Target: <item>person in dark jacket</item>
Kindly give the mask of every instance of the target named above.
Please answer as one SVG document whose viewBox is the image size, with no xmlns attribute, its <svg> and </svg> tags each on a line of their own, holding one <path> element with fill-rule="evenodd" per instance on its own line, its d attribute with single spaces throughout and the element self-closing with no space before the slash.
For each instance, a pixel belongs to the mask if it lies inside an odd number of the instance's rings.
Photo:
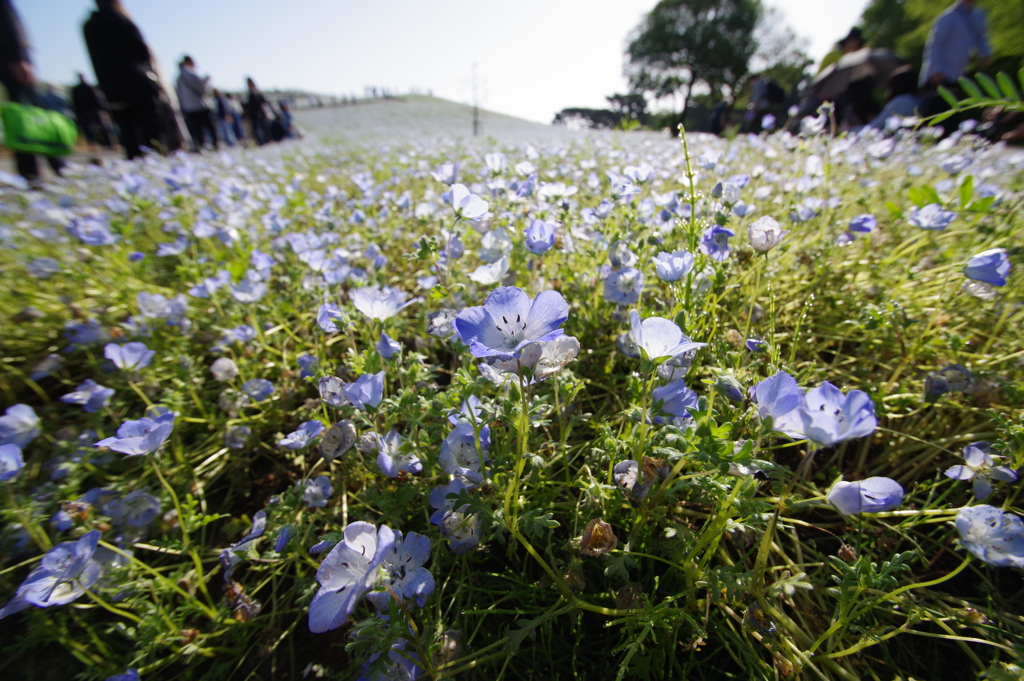
<svg viewBox="0 0 1024 681">
<path fill-rule="evenodd" d="M 76 121 L 89 143 L 101 145 L 108 148 L 112 147 L 111 132 L 105 117 L 107 107 L 105 99 L 101 91 L 87 83 L 83 74 L 78 73 L 79 83 L 71 90 L 72 105 L 74 109 Z"/>
<path fill-rule="evenodd" d="M 270 141 L 270 134 L 268 117 L 266 111 L 266 99 L 259 90 L 252 78 L 247 78 L 248 97 L 244 104 L 245 115 L 249 119 L 252 132 L 251 137 L 257 144 L 262 146 Z"/>
<path fill-rule="evenodd" d="M 9 0 L 0 0 L 0 83 L 7 89 L 9 101 L 32 106 L 42 106 L 41 101 L 36 90 L 36 82 L 34 70 L 28 53 L 29 45 L 19 18 Z M 39 171 L 36 156 L 32 154 L 15 153 L 17 172 L 29 182 L 37 183 L 39 179 Z M 63 160 L 55 156 L 50 156 L 46 158 L 56 174 L 60 175 L 64 165 Z"/>
<path fill-rule="evenodd" d="M 97 8 L 83 26 L 85 40 L 99 85 L 106 97 L 111 115 L 119 127 L 127 158 L 132 159 L 142 155 L 141 145 L 164 150 L 172 150 L 180 146 L 180 137 L 167 96 L 153 67 L 151 53 L 143 37 L 118 0 L 96 0 Z"/>
</svg>

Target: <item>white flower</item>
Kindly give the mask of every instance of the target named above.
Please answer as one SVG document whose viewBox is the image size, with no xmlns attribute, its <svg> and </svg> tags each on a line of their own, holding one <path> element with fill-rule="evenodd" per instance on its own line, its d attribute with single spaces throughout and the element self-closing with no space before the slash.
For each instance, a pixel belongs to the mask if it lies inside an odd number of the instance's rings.
<svg viewBox="0 0 1024 681">
<path fill-rule="evenodd" d="M 767 216 L 763 216 L 749 226 L 748 231 L 749 239 L 752 246 L 757 252 L 766 252 L 780 243 L 785 236 L 789 233 L 789 230 L 782 230 L 779 224 L 774 218 Z"/>
<path fill-rule="evenodd" d="M 231 358 L 223 357 L 217 360 L 211 365 L 210 370 L 213 376 L 216 380 L 226 382 L 231 380 L 239 375 L 239 370 L 236 363 Z"/>
</svg>

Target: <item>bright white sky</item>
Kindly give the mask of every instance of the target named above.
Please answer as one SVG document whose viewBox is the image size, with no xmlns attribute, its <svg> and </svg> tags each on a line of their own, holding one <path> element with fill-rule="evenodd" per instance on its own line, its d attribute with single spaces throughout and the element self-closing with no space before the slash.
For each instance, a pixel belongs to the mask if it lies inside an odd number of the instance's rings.
<svg viewBox="0 0 1024 681">
<path fill-rule="evenodd" d="M 627 35 L 657 0 L 519 0 L 513 3 L 479 0 L 122 0 L 160 61 L 164 72 L 173 80 L 178 59 L 187 52 L 196 60 L 199 73 L 212 75 L 213 85 L 234 91 L 244 88 L 244 77 L 251 75 L 262 89 L 293 88 L 328 94 L 362 94 L 366 85 L 384 86 L 402 94 L 413 86 L 451 100 L 471 102 L 471 69 L 476 62 L 481 104 L 487 109 L 549 124 L 555 112 L 567 107 L 606 107 L 605 96 L 628 89 L 621 72 Z M 92 0 L 13 0 L 34 46 L 33 57 L 40 79 L 71 84 L 79 70 L 94 82 L 80 27 L 94 6 Z M 858 20 L 868 0 L 765 0 L 780 9 L 796 33 L 810 39 L 810 57 L 820 59 Z"/>
</svg>

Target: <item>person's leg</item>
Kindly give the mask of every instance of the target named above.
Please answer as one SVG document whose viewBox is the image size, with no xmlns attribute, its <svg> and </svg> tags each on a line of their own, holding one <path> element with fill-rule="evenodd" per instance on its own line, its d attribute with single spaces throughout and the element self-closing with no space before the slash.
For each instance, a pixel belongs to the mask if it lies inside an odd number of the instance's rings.
<svg viewBox="0 0 1024 681">
<path fill-rule="evenodd" d="M 213 144 L 214 150 L 219 150 L 219 144 L 217 127 L 214 123 L 214 116 L 212 110 L 206 108 L 203 112 L 202 121 L 204 128 L 208 131 Z"/>
<path fill-rule="evenodd" d="M 130 160 L 138 157 L 142 154 L 139 146 L 140 142 L 139 137 L 138 124 L 134 108 L 115 110 L 111 112 L 111 116 L 118 127 L 120 131 L 121 143 L 125 150 L 126 158 Z"/>
<path fill-rule="evenodd" d="M 4 77 L 0 82 L 8 92 L 8 98 L 10 102 L 29 104 L 34 103 L 34 97 L 29 89 L 12 79 Z M 37 180 L 39 176 L 37 160 L 34 154 L 15 153 L 15 160 L 18 173 L 27 180 L 32 181 Z"/>
<path fill-rule="evenodd" d="M 203 140 L 202 136 L 203 131 L 200 117 L 197 115 L 202 112 L 191 111 L 189 112 L 184 112 L 186 127 L 192 140 L 192 151 L 198 153 L 201 148 Z"/>
</svg>

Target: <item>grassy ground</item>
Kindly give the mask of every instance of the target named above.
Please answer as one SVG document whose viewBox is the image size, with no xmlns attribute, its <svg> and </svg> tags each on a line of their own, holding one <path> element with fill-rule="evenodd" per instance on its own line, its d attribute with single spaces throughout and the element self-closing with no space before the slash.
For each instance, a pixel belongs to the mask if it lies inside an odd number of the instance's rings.
<svg viewBox="0 0 1024 681">
<path fill-rule="evenodd" d="M 4 484 L 0 601 L 12 598 L 45 551 L 94 529 L 102 532 L 103 575 L 70 604 L 25 609 L 0 621 L 8 652 L 0 664 L 4 678 L 100 678 L 136 667 L 142 679 L 355 678 L 365 660 L 403 638 L 425 675 L 437 678 L 740 678 L 915 679 L 1016 678 L 1024 620 L 1019 569 L 991 566 L 963 549 L 953 522 L 960 508 L 977 504 L 969 483 L 944 476 L 970 443 L 989 441 L 1008 468 L 1022 468 L 1020 188 L 1023 159 L 965 136 L 940 144 L 906 134 L 891 149 L 872 139 L 690 137 L 688 148 L 662 134 L 575 134 L 486 115 L 483 141 L 469 138 L 463 106 L 416 98 L 298 114 L 309 140 L 279 147 L 80 169 L 44 194 L 3 193 L 0 262 L 0 383 L 5 405 L 28 404 L 40 418 L 40 435 L 24 447 L 24 468 Z M 466 344 L 430 333 L 429 313 L 481 305 L 497 284 L 478 282 L 502 226 L 511 240 L 504 284 L 561 294 L 570 308 L 562 329 L 579 340 L 579 356 L 545 381 L 496 385 L 484 378 Z M 306 625 L 320 560 L 308 549 L 358 520 L 428 537 L 434 588 L 421 607 L 407 597 L 383 619 L 361 598 L 346 625 L 315 635 Z M 782 369 L 808 389 L 824 381 L 869 394 L 878 426 L 870 435 L 824 447 L 772 431 L 746 390 Z M 472 396 L 482 403 L 471 448 L 484 459 L 483 482 L 455 501 L 480 521 L 479 547 L 456 555 L 431 517 L 430 491 L 451 481 L 439 456 L 458 409 Z M 696 395 L 692 422 L 662 423 L 651 390 L 664 384 L 653 363 L 622 351 L 632 312 L 669 319 L 700 343 L 684 382 Z M 328 463 L 316 443 L 291 450 L 278 443 L 306 421 L 330 425 L 350 418 L 361 437 L 397 431 L 423 470 L 387 478 L 365 444 Z M 892 510 L 843 516 L 825 497 L 839 476 L 850 482 L 881 475 L 898 481 L 906 495 Z M 175 413 L 173 431 L 159 450 L 131 457 L 91 445 L 156 406 Z M 619 240 L 634 253 L 645 282 L 638 300 L 619 305 L 604 293 L 610 245 Z M 317 380 L 333 375 L 348 383 L 384 371 L 383 402 L 369 410 L 323 402 Z M 432 172 L 457 160 L 459 181 L 490 204 L 487 221 L 457 220 Z M 385 320 L 368 318 L 352 302 L 352 292 L 370 284 L 391 286 L 423 299 Z M 1005 286 L 980 288 L 963 274 L 970 255 L 1004 247 L 1013 266 Z M 148 367 L 125 371 L 104 360 L 104 344 L 140 341 L 155 353 Z M 695 255 L 695 268 L 676 283 L 659 280 L 651 258 L 679 248 Z M 766 255 L 752 249 L 746 230 L 766 214 L 792 231 Z M 202 298 L 193 287 L 224 269 L 235 287 L 249 276 L 268 289 L 253 303 L 223 286 Z M 93 414 L 58 399 L 89 378 L 115 391 Z M 649 469 L 655 486 L 644 499 L 623 489 L 612 469 L 626 459 Z M 617 548 L 600 556 L 580 553 L 585 528 L 597 516 L 612 525 Z M 522 231 L 536 218 L 556 223 L 555 247 L 540 256 L 526 250 Z M 716 221 L 735 232 L 728 258 L 715 261 L 700 249 L 702 233 Z M 712 195 L 716 182 L 747 174 L 741 200 L 757 208 L 743 217 Z M 931 402 L 924 385 L 950 364 L 965 366 L 971 380 Z M 268 518 L 263 536 L 238 551 L 239 564 L 227 579 L 220 552 L 242 539 L 260 510 Z M 646 163 L 654 172 L 633 197 L 619 198 L 609 176 Z M 955 214 L 945 230 L 924 230 L 910 222 L 914 211 L 932 202 Z M 115 502 L 134 492 L 151 496 L 160 509 L 130 524 Z M 985 503 L 1019 513 L 1019 483 L 998 481 Z M 333 489 L 324 507 L 305 504 L 305 482 L 324 475 Z M 96 214 L 117 241 L 93 246 L 77 236 Z M 138 294 L 184 295 L 188 311 L 173 313 Z M 842 237 L 853 217 L 869 212 L 878 220 L 872 233 Z M 243 399 L 254 378 L 270 380 L 274 391 L 262 400 Z M 536 165 L 538 184 L 532 196 L 515 197 L 529 170 L 515 164 Z M 325 303 L 337 304 L 336 331 L 324 331 L 317 314 Z M 92 320 L 99 332 L 71 344 L 68 327 Z M 210 368 L 221 357 L 234 361 L 238 374 L 218 381 Z M 725 375 L 743 388 L 736 402 L 712 388 Z M 375 348 L 383 331 L 403 347 L 387 360 Z M 455 232 L 466 253 L 448 263 L 440 257 Z M 33 368 L 53 353 L 63 364 L 33 379 Z M 182 252 L 158 257 L 158 247 L 182 237 Z M 491 171 L 484 155 L 501 151 L 507 164 Z M 279 552 L 273 545 L 285 525 L 294 536 Z M 614 205 L 605 218 L 590 217 L 605 198 Z M 71 522 L 59 532 L 52 517 L 63 508 Z M 766 353 L 746 350 L 745 338 L 762 339 Z M 261 274 L 255 250 L 274 258 Z M 228 335 L 242 324 L 252 328 L 242 341 Z M 559 198 L 556 181 L 578 189 Z"/>
</svg>

